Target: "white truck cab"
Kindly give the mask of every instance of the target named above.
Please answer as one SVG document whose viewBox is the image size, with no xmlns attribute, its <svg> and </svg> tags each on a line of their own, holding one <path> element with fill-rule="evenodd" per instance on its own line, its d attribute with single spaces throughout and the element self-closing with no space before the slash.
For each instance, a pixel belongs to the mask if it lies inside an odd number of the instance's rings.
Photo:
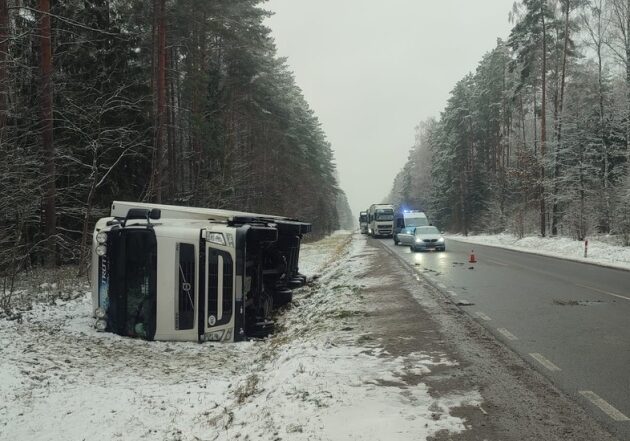
<svg viewBox="0 0 630 441">
<path fill-rule="evenodd" d="M 392 237 L 393 233 L 394 219 L 394 208 L 392 204 L 372 204 L 368 210 L 368 233 L 373 237 Z"/>
<path fill-rule="evenodd" d="M 291 301 L 292 289 L 303 285 L 307 279 L 297 271 L 301 238 L 312 229 L 309 224 L 283 217 L 223 210 L 116 201 L 112 205 L 110 217 L 100 219 L 95 226 L 92 248 L 92 298 L 97 329 L 150 340 L 213 341 L 234 341 L 266 335 L 273 331 L 272 309 Z"/>
</svg>

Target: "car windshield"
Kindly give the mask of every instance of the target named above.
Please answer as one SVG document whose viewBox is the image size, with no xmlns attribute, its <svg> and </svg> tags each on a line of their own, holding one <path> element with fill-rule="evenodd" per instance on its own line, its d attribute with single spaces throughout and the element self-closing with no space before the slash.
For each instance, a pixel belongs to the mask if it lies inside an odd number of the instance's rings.
<svg viewBox="0 0 630 441">
<path fill-rule="evenodd" d="M 417 235 L 436 234 L 440 234 L 439 230 L 436 227 L 432 226 L 423 226 L 415 229 L 415 234 Z"/>
</svg>

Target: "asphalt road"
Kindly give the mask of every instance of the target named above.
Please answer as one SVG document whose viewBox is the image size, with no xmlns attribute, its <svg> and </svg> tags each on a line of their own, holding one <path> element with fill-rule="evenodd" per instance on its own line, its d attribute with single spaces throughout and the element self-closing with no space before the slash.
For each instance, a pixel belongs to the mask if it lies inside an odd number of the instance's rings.
<svg viewBox="0 0 630 441">
<path fill-rule="evenodd" d="M 408 247 L 395 246 L 392 239 L 379 239 L 381 243 L 400 258 L 410 263 L 435 286 L 444 291 L 467 312 L 566 393 L 573 397 L 622 440 L 630 440 L 630 272 L 520 252 L 447 240 L 447 252 L 412 253 Z M 474 248 L 477 263 L 469 264 L 470 248 Z"/>
</svg>

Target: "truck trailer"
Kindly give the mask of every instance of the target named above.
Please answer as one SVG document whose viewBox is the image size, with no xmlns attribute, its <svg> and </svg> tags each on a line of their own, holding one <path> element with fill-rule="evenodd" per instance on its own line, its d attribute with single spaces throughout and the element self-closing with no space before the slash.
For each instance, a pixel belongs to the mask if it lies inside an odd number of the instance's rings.
<svg viewBox="0 0 630 441">
<path fill-rule="evenodd" d="M 94 229 L 92 245 L 92 299 L 97 330 L 150 340 L 175 341 L 237 341 L 269 335 L 273 330 L 272 310 L 291 301 L 293 289 L 306 284 L 306 277 L 299 273 L 298 262 L 302 237 L 311 231 L 311 224 L 285 217 L 225 210 L 115 201 L 111 207 L 111 215 L 98 221 Z"/>
</svg>

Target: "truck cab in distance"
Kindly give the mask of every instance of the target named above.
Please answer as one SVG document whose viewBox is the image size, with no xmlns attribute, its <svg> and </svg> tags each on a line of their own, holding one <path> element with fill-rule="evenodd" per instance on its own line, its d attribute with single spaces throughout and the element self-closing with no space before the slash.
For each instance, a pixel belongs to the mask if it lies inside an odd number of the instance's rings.
<svg viewBox="0 0 630 441">
<path fill-rule="evenodd" d="M 367 234 L 368 232 L 368 215 L 367 211 L 361 211 L 360 214 L 359 218 L 360 232 L 362 234 Z"/>
<path fill-rule="evenodd" d="M 310 224 L 283 217 L 223 210 L 116 201 L 111 206 L 111 216 L 99 220 L 95 226 L 92 245 L 92 300 L 97 330 L 150 340 L 177 341 L 235 341 L 267 335 L 273 331 L 272 311 L 275 307 L 292 301 L 292 289 L 303 285 L 307 279 L 297 271 L 301 238 L 312 229 Z"/>
<path fill-rule="evenodd" d="M 392 237 L 393 231 L 394 207 L 390 204 L 372 204 L 368 210 L 368 228 L 369 234 L 373 237 Z"/>
</svg>

